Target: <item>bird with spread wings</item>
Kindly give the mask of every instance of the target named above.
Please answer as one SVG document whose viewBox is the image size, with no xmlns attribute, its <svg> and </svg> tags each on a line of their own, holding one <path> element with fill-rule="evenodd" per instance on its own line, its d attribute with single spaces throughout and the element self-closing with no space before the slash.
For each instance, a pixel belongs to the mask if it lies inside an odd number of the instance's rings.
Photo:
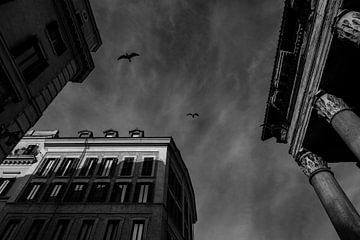
<svg viewBox="0 0 360 240">
<path fill-rule="evenodd" d="M 130 62 L 132 61 L 130 60 L 134 57 L 139 56 L 141 56 L 137 53 L 134 52 L 129 54 L 127 53 L 126 53 L 117 58 L 117 60 L 126 59 Z"/>
<path fill-rule="evenodd" d="M 187 116 L 191 116 L 192 118 L 199 117 L 199 114 L 197 113 L 189 113 L 185 115 Z"/>
</svg>

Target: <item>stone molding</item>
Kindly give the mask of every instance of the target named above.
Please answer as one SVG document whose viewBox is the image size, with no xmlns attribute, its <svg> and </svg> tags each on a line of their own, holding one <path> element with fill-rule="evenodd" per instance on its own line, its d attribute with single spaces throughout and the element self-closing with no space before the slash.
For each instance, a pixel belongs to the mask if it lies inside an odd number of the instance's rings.
<svg viewBox="0 0 360 240">
<path fill-rule="evenodd" d="M 319 91 L 318 95 L 317 93 L 317 98 L 314 104 L 318 114 L 319 115 L 325 118 L 327 122 L 331 123 L 332 120 L 335 115 L 340 112 L 346 110 L 351 110 L 351 109 L 342 99 L 330 94 Z"/>
<path fill-rule="evenodd" d="M 330 171 L 330 169 L 327 165 L 327 162 L 326 162 L 319 156 L 303 148 L 297 153 L 295 160 L 304 174 L 310 178 L 311 178 L 313 174 L 318 172 L 321 171 Z"/>
<path fill-rule="evenodd" d="M 335 24 L 336 33 L 337 37 L 341 40 L 348 41 L 354 43 L 358 48 L 360 45 L 360 13 L 355 11 L 354 11 L 345 10 L 341 11 Z"/>
</svg>

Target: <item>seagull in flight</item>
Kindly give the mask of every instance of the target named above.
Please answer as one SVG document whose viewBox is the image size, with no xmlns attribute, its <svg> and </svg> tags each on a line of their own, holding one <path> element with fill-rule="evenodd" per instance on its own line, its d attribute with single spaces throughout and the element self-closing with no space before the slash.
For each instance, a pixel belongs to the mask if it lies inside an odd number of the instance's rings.
<svg viewBox="0 0 360 240">
<path fill-rule="evenodd" d="M 129 54 L 127 53 L 126 53 L 117 58 L 117 60 L 126 59 L 130 62 L 131 62 L 131 58 L 135 57 L 136 56 L 141 56 L 137 53 L 134 52 Z"/>
<path fill-rule="evenodd" d="M 185 116 L 191 116 L 192 118 L 199 117 L 199 114 L 197 113 L 189 113 Z"/>
</svg>

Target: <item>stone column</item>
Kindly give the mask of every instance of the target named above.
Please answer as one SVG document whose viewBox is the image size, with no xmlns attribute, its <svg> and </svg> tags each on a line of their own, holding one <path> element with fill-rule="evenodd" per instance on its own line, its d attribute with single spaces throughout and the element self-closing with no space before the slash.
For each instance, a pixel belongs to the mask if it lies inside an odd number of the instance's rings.
<svg viewBox="0 0 360 240">
<path fill-rule="evenodd" d="M 299 151 L 296 157 L 296 161 L 306 176 L 308 176 L 310 182 L 318 196 L 338 234 L 341 240 L 351 240 L 360 239 L 360 217 L 356 210 L 338 183 L 326 162 L 320 157 L 315 154 L 304 149 Z"/>
<path fill-rule="evenodd" d="M 355 11 L 343 10 L 339 15 L 335 24 L 335 29 L 337 37 L 341 40 L 347 41 L 353 43 L 357 46 L 359 47 L 360 45 L 360 13 Z"/>
<path fill-rule="evenodd" d="M 360 160 L 360 119 L 352 110 L 343 100 L 332 95 L 324 92 L 319 92 L 317 100 L 315 102 L 315 108 L 318 114 L 326 119 L 331 125 L 358 159 Z"/>
</svg>

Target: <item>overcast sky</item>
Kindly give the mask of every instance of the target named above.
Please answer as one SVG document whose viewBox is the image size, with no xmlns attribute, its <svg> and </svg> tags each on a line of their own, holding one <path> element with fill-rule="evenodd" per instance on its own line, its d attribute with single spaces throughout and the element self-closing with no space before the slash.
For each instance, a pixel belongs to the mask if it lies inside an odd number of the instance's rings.
<svg viewBox="0 0 360 240">
<path fill-rule="evenodd" d="M 103 43 L 100 49 L 93 55 L 96 68 L 82 84 L 69 83 L 53 102 L 36 125 L 35 129 L 60 129 L 60 136 L 75 136 L 78 130 L 90 129 L 99 137 L 105 129 L 113 128 L 118 130 L 121 136 L 128 136 L 128 131 L 137 127 L 144 130 L 146 136 L 173 136 L 190 172 L 196 196 L 198 219 L 195 229 L 195 240 L 261 240 L 265 239 L 284 240 L 334 240 L 338 238 L 327 216 L 307 179 L 301 172 L 289 154 L 287 145 L 277 144 L 273 139 L 266 142 L 260 141 L 261 129 L 274 60 L 283 6 L 283 0 L 124 0 L 91 0 L 92 5 Z M 360 209 L 360 191 L 356 188 L 360 180 L 359 171 L 353 164 L 337 165 L 332 170 L 356 207 Z M 117 57 L 126 51 L 135 51 L 141 54 L 132 62 L 116 61 Z M 189 112 L 199 112 L 200 118 L 193 119 L 184 117 Z"/>
</svg>

